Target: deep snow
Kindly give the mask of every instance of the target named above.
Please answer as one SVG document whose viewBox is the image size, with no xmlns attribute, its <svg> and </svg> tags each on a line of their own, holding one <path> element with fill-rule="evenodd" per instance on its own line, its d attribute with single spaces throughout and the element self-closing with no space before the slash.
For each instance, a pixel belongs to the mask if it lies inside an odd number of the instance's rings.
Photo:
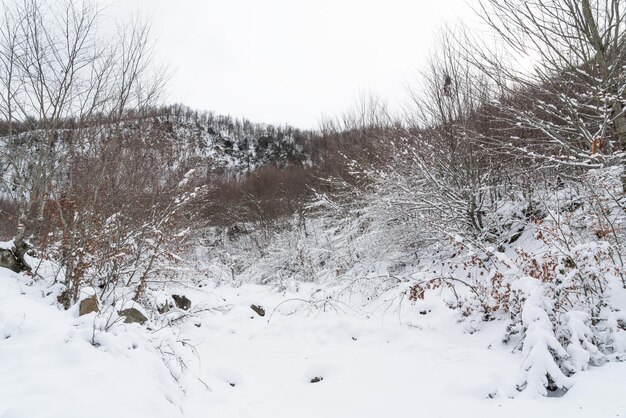
<svg viewBox="0 0 626 418">
<path fill-rule="evenodd" d="M 253 285 L 176 289 L 174 293 L 184 293 L 193 301 L 195 314 L 172 329 L 162 329 L 154 320 L 147 326 L 116 324 L 108 332 L 94 331 L 94 324 L 103 319 L 92 314 L 78 318 L 77 305 L 68 311 L 60 310 L 45 284 L 3 269 L 0 274 L 0 418 L 142 417 L 162 418 L 186 417 L 388 417 L 626 417 L 626 363 L 611 363 L 573 375 L 574 386 L 561 398 L 518 396 L 510 399 L 521 362 L 521 355 L 500 343 L 505 324 L 499 320 L 488 323 L 471 335 L 455 319 L 455 313 L 432 297 L 413 305 L 406 301 L 382 314 L 380 309 L 362 310 L 345 309 L 330 301 L 325 310 L 313 309 L 306 302 L 318 288 L 302 285 L 298 292 L 280 293 L 268 286 Z M 187 368 L 183 375 L 177 375 L 168 348 L 179 350 Z M 249 308 L 252 303 L 264 306 L 267 315 L 262 318 Z M 323 377 L 322 382 L 310 383 L 314 377 Z M 188 343 L 175 348 L 176 341 Z M 171 362 L 167 368 L 162 357 Z"/>
</svg>

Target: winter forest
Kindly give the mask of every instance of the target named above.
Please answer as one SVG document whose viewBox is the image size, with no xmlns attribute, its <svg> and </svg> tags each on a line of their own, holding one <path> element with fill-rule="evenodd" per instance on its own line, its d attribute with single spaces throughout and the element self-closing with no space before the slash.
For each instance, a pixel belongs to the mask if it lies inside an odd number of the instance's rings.
<svg viewBox="0 0 626 418">
<path fill-rule="evenodd" d="M 111 31 L 103 30 L 103 6 L 88 0 L 5 0 L 0 20 L 0 418 L 143 417 L 529 417 L 626 417 L 626 3 L 622 0 L 477 0 L 469 2 L 482 29 L 460 23 L 443 27 L 401 106 L 375 94 L 363 94 L 344 113 L 323 118 L 315 129 L 260 123 L 168 102 L 165 94 L 172 72 L 157 60 L 149 19 L 130 19 Z"/>
</svg>

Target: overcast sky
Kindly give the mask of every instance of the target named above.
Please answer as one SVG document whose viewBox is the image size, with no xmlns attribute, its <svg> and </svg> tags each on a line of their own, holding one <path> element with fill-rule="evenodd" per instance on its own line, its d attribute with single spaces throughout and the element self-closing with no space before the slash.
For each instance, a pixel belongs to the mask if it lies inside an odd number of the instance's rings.
<svg viewBox="0 0 626 418">
<path fill-rule="evenodd" d="M 452 23 L 472 13 L 464 0 L 136 0 L 114 0 L 105 13 L 112 19 L 122 19 L 138 13 L 151 18 L 158 60 L 168 65 L 174 74 L 169 86 L 168 102 L 179 102 L 198 109 L 247 118 L 257 122 L 286 123 L 303 128 L 315 128 L 322 115 L 335 115 L 351 106 L 359 96 L 372 92 L 387 98 L 392 104 L 404 101 L 407 85 L 414 83 L 417 72 L 435 43 L 438 30 L 446 23 Z"/>
</svg>

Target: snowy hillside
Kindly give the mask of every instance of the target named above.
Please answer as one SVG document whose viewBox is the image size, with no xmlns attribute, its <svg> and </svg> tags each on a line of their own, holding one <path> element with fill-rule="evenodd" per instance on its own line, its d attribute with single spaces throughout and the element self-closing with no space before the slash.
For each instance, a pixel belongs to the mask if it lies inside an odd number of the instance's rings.
<svg viewBox="0 0 626 418">
<path fill-rule="evenodd" d="M 267 164 L 285 165 L 289 163 L 301 163 L 311 159 L 306 153 L 305 146 L 315 133 L 286 126 L 275 126 L 236 119 L 230 116 L 217 115 L 212 112 L 199 112 L 179 105 L 153 110 L 153 115 L 133 121 L 132 118 L 128 123 L 131 130 L 136 123 L 137 128 L 156 131 L 155 137 L 161 136 L 176 149 L 181 150 L 187 149 L 190 154 L 180 156 L 181 159 L 200 158 L 204 160 L 203 164 L 210 172 L 237 174 L 255 169 Z"/>
</svg>

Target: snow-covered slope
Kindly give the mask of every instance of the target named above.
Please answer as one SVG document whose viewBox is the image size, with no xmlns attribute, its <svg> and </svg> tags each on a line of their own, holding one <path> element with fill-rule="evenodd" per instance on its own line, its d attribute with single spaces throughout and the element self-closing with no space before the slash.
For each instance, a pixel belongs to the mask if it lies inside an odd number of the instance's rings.
<svg viewBox="0 0 626 418">
<path fill-rule="evenodd" d="M 93 417 L 180 417 L 181 391 L 149 341 L 149 335 L 136 324 L 126 325 L 109 335 L 99 333 L 95 335 L 97 342 L 93 344 L 95 314 L 78 317 L 77 307 L 67 311 L 60 310 L 51 296 L 41 298 L 46 288 L 28 278 L 16 275 L 2 268 L 0 279 L 0 416 L 4 418 L 49 417 L 67 418 L 88 416 Z"/>
<path fill-rule="evenodd" d="M 280 293 L 267 286 L 251 285 L 169 289 L 175 293 L 185 293 L 193 302 L 191 313 L 171 330 L 162 331 L 155 317 L 145 326 L 118 323 L 106 332 L 94 331 L 105 318 L 92 314 L 78 317 L 77 305 L 67 311 L 60 310 L 45 280 L 36 280 L 1 270 L 0 283 L 0 418 L 76 417 L 268 417 L 466 417 L 614 417 L 625 416 L 626 363 L 612 363 L 573 375 L 574 387 L 559 399 L 527 396 L 508 397 L 520 368 L 520 354 L 501 344 L 504 323 L 498 320 L 485 325 L 480 332 L 469 334 L 455 320 L 455 314 L 433 296 L 412 304 L 406 302 L 383 309 L 384 302 L 365 308 L 351 308 L 312 285 L 301 285 L 298 291 Z M 177 351 L 184 366 L 172 364 L 169 351 Z M 249 307 L 253 304 L 262 306 L 266 313 L 262 318 Z"/>
</svg>

